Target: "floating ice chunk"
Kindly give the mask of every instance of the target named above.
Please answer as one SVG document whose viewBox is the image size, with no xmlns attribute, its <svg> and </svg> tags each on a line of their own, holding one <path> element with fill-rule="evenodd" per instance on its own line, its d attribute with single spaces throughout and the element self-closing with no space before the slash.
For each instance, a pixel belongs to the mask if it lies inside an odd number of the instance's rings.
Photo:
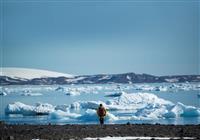
<svg viewBox="0 0 200 140">
<path fill-rule="evenodd" d="M 7 94 L 6 89 L 2 87 L 0 87 L 0 96 L 6 96 Z"/>
<path fill-rule="evenodd" d="M 154 87 L 149 85 L 136 85 L 136 90 L 149 91 L 153 91 L 154 89 Z"/>
<path fill-rule="evenodd" d="M 165 86 L 157 86 L 159 87 L 155 87 L 155 91 L 168 91 L 168 88 Z"/>
<path fill-rule="evenodd" d="M 12 104 L 8 104 L 6 108 L 5 109 L 5 113 L 8 114 L 15 114 L 30 115 L 45 115 L 49 114 L 49 113 L 54 111 L 54 107 L 52 105 L 45 103 L 46 104 L 38 103 L 37 102 L 36 106 L 32 106 L 24 104 L 20 102 L 16 102 Z"/>
<path fill-rule="evenodd" d="M 71 87 L 68 88 L 59 86 L 59 87 L 55 89 L 55 91 L 62 92 L 63 92 L 67 95 L 72 96 L 80 95 L 80 93 L 78 89 L 74 87 L 73 88 Z"/>
<path fill-rule="evenodd" d="M 48 114 L 54 111 L 54 106 L 50 104 L 46 103 L 37 103 L 34 109 L 34 110 L 37 116 L 38 115 L 43 115 Z"/>
<path fill-rule="evenodd" d="M 6 108 L 5 109 L 5 113 L 8 114 L 26 114 L 24 115 L 29 114 L 33 114 L 34 108 L 35 107 L 24 104 L 20 102 L 16 102 L 12 104 L 8 104 Z"/>
<path fill-rule="evenodd" d="M 126 92 L 123 91 L 121 91 L 119 92 L 106 95 L 108 97 L 116 97 L 120 96 Z"/>
<path fill-rule="evenodd" d="M 22 93 L 28 93 L 32 92 L 28 89 L 26 89 L 22 91 L 24 92 Z"/>
<path fill-rule="evenodd" d="M 176 112 L 170 111 L 165 111 L 167 112 L 163 114 L 163 117 L 166 118 L 176 118 L 177 116 Z"/>
<path fill-rule="evenodd" d="M 106 105 L 104 102 L 100 101 L 78 101 L 80 102 L 75 102 L 70 105 L 71 107 L 71 109 L 78 109 L 82 108 L 89 109 L 97 109 L 99 106 L 99 104 L 103 104 L 105 107 Z"/>
<path fill-rule="evenodd" d="M 112 114 L 108 112 L 107 111 L 106 119 L 109 121 L 115 121 L 119 120 L 119 118 L 113 114 Z"/>
<path fill-rule="evenodd" d="M 147 105 L 145 104 L 160 105 L 164 105 L 173 104 L 169 101 L 167 101 L 163 99 L 159 98 L 155 95 L 150 93 L 130 93 L 132 94 L 123 93 L 121 96 L 117 97 L 116 97 L 113 99 L 107 101 L 106 104 L 109 105 L 115 105 L 122 106 L 126 107 L 124 108 L 125 110 L 127 105 L 129 109 L 130 106 Z"/>
<path fill-rule="evenodd" d="M 167 110 L 169 111 L 163 115 L 163 116 L 167 118 L 170 118 L 181 117 L 179 116 L 184 117 L 199 117 L 200 115 L 200 109 L 193 106 L 187 106 L 179 102 L 178 104 L 177 102 L 177 104 L 173 106 L 171 110 Z"/>
<path fill-rule="evenodd" d="M 79 117 L 82 115 L 74 113 L 66 112 L 59 110 L 57 110 L 51 113 L 50 114 L 50 118 L 53 119 L 74 119 Z"/>
<path fill-rule="evenodd" d="M 96 121 L 94 122 L 98 121 L 98 117 L 95 110 L 89 109 L 87 109 L 85 113 L 79 117 L 78 116 L 78 120 L 86 122 L 92 121 Z"/>
<path fill-rule="evenodd" d="M 80 103 L 81 104 L 80 102 L 75 102 L 71 104 L 70 107 L 72 109 L 79 110 L 81 107 Z"/>
<path fill-rule="evenodd" d="M 71 96 L 76 96 L 81 94 L 77 91 L 69 91 L 65 94 Z"/>
<path fill-rule="evenodd" d="M 173 84 L 169 85 L 169 88 L 176 91 L 180 90 L 183 91 L 195 90 L 199 90 L 200 89 L 198 84 L 196 83 L 181 83 L 177 84 Z"/>
<path fill-rule="evenodd" d="M 6 96 L 8 94 L 6 92 L 2 91 L 0 91 L 0 96 Z"/>
<path fill-rule="evenodd" d="M 127 93 L 123 92 L 119 97 L 113 97 L 115 98 L 109 100 L 105 103 L 100 101 L 82 101 L 76 102 L 70 105 L 71 110 L 72 109 L 78 109 L 82 108 L 87 109 L 97 109 L 100 103 L 104 105 L 106 109 L 111 110 L 124 110 L 129 111 L 129 112 L 134 115 L 128 117 L 127 119 L 141 120 L 148 119 L 170 118 L 179 117 L 195 117 L 200 116 L 200 109 L 195 107 L 189 106 L 184 105 L 180 103 L 174 104 L 171 102 L 158 97 L 156 95 L 149 93 Z M 122 116 L 119 117 L 115 119 L 121 119 L 124 117 Z M 91 112 L 88 114 L 91 115 Z"/>
<path fill-rule="evenodd" d="M 57 91 L 64 92 L 65 90 L 65 88 L 60 86 L 54 90 Z"/>
<path fill-rule="evenodd" d="M 200 115 L 200 109 L 195 108 L 197 107 L 189 106 L 185 106 L 184 104 L 184 110 L 182 114 L 180 115 L 183 117 L 199 117 Z"/>
<path fill-rule="evenodd" d="M 177 117 L 179 115 L 185 117 L 196 117 L 200 116 L 200 109 L 197 108 L 192 106 L 187 106 L 181 103 L 177 103 L 177 105 L 171 110 L 177 114 Z"/>
<path fill-rule="evenodd" d="M 67 112 L 69 111 L 69 107 L 71 106 L 64 104 L 62 105 L 57 105 L 55 108 L 55 110 L 59 110 Z"/>
</svg>

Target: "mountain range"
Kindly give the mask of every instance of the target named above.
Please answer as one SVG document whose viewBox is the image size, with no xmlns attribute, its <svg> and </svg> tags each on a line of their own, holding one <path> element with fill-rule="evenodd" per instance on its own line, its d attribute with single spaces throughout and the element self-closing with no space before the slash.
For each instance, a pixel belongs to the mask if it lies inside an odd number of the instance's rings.
<svg viewBox="0 0 200 140">
<path fill-rule="evenodd" d="M 85 75 L 75 76 L 68 74 L 49 71 L 43 70 L 34 69 L 16 68 L 1 68 L 0 79 L 0 84 L 3 85 L 40 85 L 69 84 L 108 84 L 117 83 L 121 84 L 130 83 L 128 84 L 135 83 L 157 83 L 168 82 L 172 83 L 185 82 L 200 82 L 200 75 L 184 75 L 162 76 L 157 76 L 146 74 L 138 74 L 130 72 L 131 73 L 115 74 L 107 74 L 89 75 Z"/>
</svg>

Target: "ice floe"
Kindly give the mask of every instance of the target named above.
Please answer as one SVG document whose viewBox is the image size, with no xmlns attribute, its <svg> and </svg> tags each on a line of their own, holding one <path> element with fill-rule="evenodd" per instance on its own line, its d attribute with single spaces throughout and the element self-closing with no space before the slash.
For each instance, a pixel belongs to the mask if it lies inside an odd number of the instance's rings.
<svg viewBox="0 0 200 140">
<path fill-rule="evenodd" d="M 197 83 L 161 83 L 163 84 L 159 84 L 159 86 L 152 84 L 151 85 L 147 84 L 135 84 L 132 89 L 138 90 L 141 91 L 157 91 L 164 92 L 168 91 L 172 92 L 181 91 L 198 90 L 200 90 L 200 85 Z"/>
<path fill-rule="evenodd" d="M 99 90 L 102 90 L 102 87 L 100 86 L 75 86 L 71 85 L 73 86 L 69 86 L 63 87 L 60 86 L 54 90 L 58 92 L 61 92 L 66 93 L 64 94 L 69 95 L 73 96 L 87 93 L 92 93 L 97 94 Z"/>
<path fill-rule="evenodd" d="M 42 104 L 43 103 L 38 103 L 34 106 L 24 104 L 20 102 L 16 102 L 11 104 L 10 105 L 9 103 L 5 109 L 5 113 L 8 114 L 15 114 L 30 115 L 45 115 L 49 114 L 49 113 L 54 111 L 54 107 L 50 104 L 46 103 Z"/>
<path fill-rule="evenodd" d="M 200 84 L 198 83 L 167 83 L 151 84 L 144 83 L 140 84 L 115 84 L 95 85 L 55 85 L 47 86 L 49 85 L 43 86 L 45 85 L 37 86 L 33 85 L 13 86 L 4 86 L 4 87 L 0 89 L 1 93 L 0 95 L 18 94 L 18 95 L 31 96 L 30 94 L 23 94 L 26 93 L 42 93 L 40 94 L 47 93 L 59 93 L 71 96 L 77 96 L 83 94 L 99 94 L 103 93 L 107 95 L 107 93 L 111 93 L 107 96 L 112 96 L 112 97 L 120 95 L 121 90 L 122 91 L 129 92 L 165 92 L 172 93 L 182 91 L 189 91 L 193 90 L 198 91 L 200 90 Z"/>
<path fill-rule="evenodd" d="M 5 114 L 11 114 L 34 115 L 49 115 L 51 119 L 75 119 L 79 121 L 88 122 L 98 121 L 98 118 L 96 112 L 97 107 L 98 108 L 99 104 L 103 104 L 108 111 L 106 119 L 107 121 L 130 120 L 153 120 L 163 118 L 191 117 L 200 117 L 200 108 L 192 106 L 188 106 L 181 103 L 177 103 L 175 104 L 171 102 L 158 97 L 156 95 L 149 93 L 127 93 L 123 92 L 120 96 L 109 99 L 105 102 L 99 101 L 78 101 L 68 105 L 66 104 L 54 106 L 50 104 L 46 103 L 38 103 L 34 106 L 24 104 L 20 102 L 16 102 L 12 104 L 8 104 L 5 110 Z M 116 111 L 125 111 L 130 114 L 125 116 L 117 114 L 112 114 Z"/>
<path fill-rule="evenodd" d="M 6 96 L 8 94 L 6 92 L 2 91 L 0 91 L 0 96 Z"/>
</svg>

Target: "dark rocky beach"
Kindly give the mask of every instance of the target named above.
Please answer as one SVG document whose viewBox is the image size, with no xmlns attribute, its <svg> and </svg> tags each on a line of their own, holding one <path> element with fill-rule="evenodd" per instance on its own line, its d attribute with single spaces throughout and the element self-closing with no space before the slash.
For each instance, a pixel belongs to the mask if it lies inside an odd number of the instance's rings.
<svg viewBox="0 0 200 140">
<path fill-rule="evenodd" d="M 82 139 L 88 137 L 103 137 L 108 136 L 112 137 L 117 136 L 139 136 L 162 137 L 195 137 L 196 139 L 200 139 L 200 125 L 163 125 L 157 124 L 153 125 L 149 124 L 113 124 L 106 125 L 103 127 L 97 125 L 50 125 L 52 124 L 46 125 L 32 125 L 24 124 L 16 125 L 6 124 L 2 122 L 1 121 L 0 128 L 0 134 L 1 140 L 29 140 L 36 139 L 55 140 Z"/>
</svg>

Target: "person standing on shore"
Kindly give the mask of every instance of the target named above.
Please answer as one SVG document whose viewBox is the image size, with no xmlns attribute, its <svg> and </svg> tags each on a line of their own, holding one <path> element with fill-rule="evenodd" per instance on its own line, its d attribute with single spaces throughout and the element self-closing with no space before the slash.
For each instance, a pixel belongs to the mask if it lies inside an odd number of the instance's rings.
<svg viewBox="0 0 200 140">
<path fill-rule="evenodd" d="M 105 108 L 105 106 L 104 108 L 102 104 L 100 104 L 97 110 L 97 114 L 99 117 L 99 121 L 102 126 L 104 123 L 104 117 L 105 117 L 107 112 Z"/>
</svg>

